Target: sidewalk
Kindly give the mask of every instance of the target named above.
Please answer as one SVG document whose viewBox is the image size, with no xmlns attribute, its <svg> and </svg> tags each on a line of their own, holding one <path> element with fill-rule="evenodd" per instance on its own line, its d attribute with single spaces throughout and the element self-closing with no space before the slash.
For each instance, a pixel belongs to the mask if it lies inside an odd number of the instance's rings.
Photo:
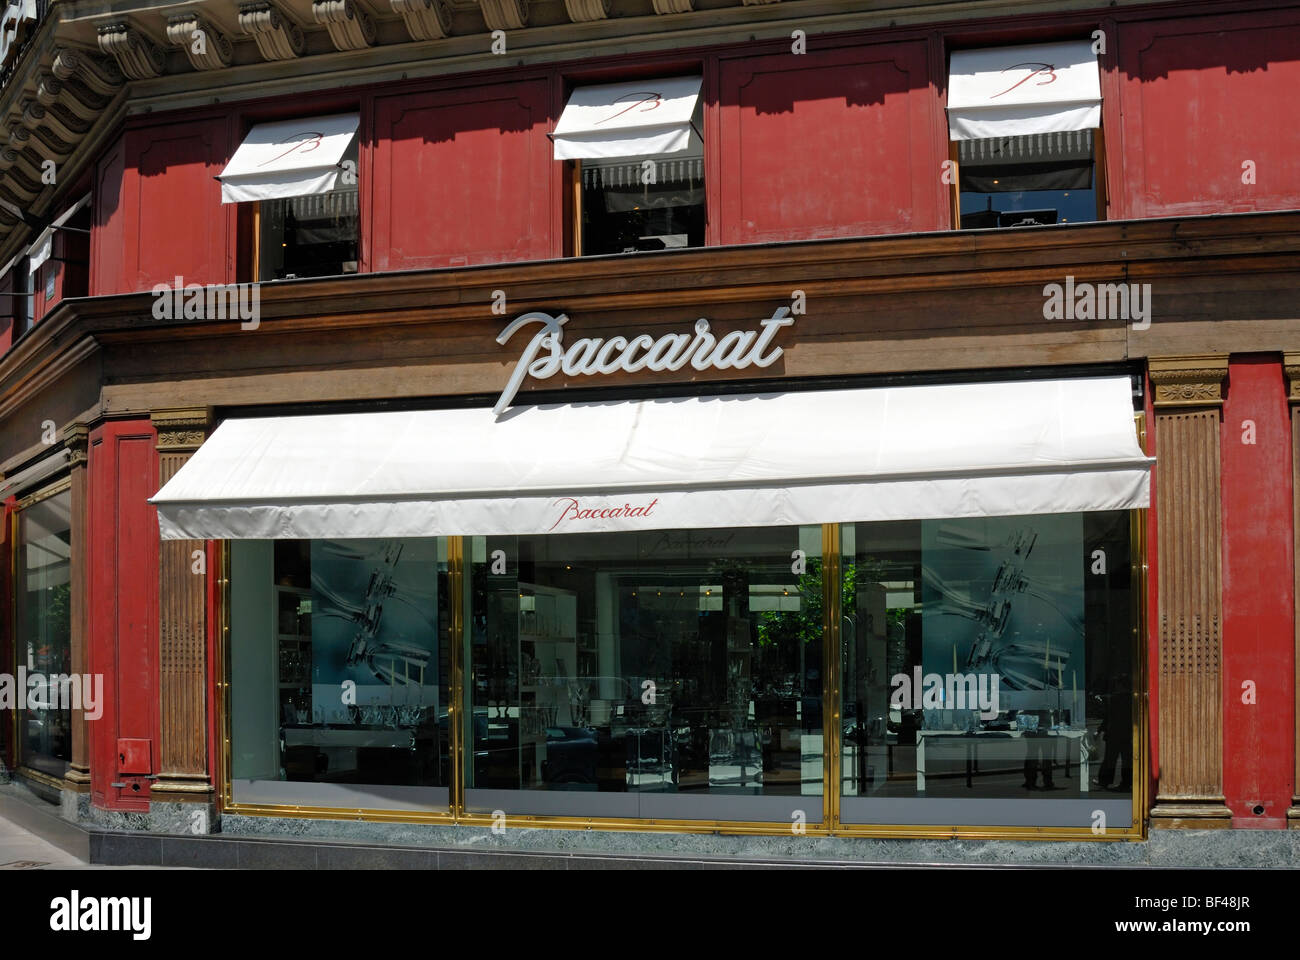
<svg viewBox="0 0 1300 960">
<path fill-rule="evenodd" d="M 0 871 L 32 869 L 69 870 L 129 870 L 194 869 L 186 867 L 119 866 L 91 864 L 68 853 L 27 830 L 12 821 L 0 816 Z"/>
<path fill-rule="evenodd" d="M 0 870 L 39 869 L 67 869 L 88 868 L 89 864 L 71 855 L 7 819 L 0 817 Z"/>
</svg>

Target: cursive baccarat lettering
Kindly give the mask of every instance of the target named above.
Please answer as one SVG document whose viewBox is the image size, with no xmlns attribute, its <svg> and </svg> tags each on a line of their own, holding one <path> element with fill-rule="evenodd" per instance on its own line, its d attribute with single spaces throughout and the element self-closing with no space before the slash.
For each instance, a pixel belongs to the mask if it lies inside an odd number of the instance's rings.
<svg viewBox="0 0 1300 960">
<path fill-rule="evenodd" d="M 524 349 L 493 411 L 498 417 L 512 402 L 526 377 L 543 381 L 562 371 L 566 376 L 592 376 L 643 370 L 678 371 L 689 364 L 694 370 L 764 368 L 774 363 L 784 351 L 771 343 L 780 329 L 795 323 L 788 307 L 780 307 L 771 316 L 760 321 L 761 330 L 736 330 L 715 338 L 707 319 L 701 318 L 694 323 L 694 333 L 668 333 L 657 338 L 645 333 L 633 337 L 579 338 L 566 347 L 563 340 L 564 326 L 569 320 L 566 314 L 553 315 L 535 310 L 515 318 L 496 338 L 503 346 L 521 328 L 535 324 L 538 328 Z"/>
</svg>

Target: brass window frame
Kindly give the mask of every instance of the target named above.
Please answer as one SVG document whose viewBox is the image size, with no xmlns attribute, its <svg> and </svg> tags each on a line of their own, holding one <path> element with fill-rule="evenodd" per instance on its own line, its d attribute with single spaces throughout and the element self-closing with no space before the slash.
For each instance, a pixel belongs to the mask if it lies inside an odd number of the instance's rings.
<svg viewBox="0 0 1300 960">
<path fill-rule="evenodd" d="M 19 499 L 9 518 L 10 524 L 8 541 L 10 545 L 9 596 L 9 633 L 12 643 L 7 665 L 11 677 L 16 677 L 18 670 L 18 606 L 17 602 L 19 550 L 19 523 L 22 513 L 31 506 L 71 490 L 71 475 L 65 473 Z M 23 709 L 15 708 L 11 713 L 11 742 L 13 746 L 14 768 L 12 774 L 57 790 L 62 790 L 64 781 L 44 772 L 24 765 L 20 734 Z M 77 531 L 72 527 L 71 532 L 75 536 Z"/>
</svg>

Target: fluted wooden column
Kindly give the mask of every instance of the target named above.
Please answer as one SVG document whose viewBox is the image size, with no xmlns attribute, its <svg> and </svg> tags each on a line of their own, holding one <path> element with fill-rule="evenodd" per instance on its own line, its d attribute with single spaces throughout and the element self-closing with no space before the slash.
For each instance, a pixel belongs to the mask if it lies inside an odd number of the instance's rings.
<svg viewBox="0 0 1300 960">
<path fill-rule="evenodd" d="M 1287 381 L 1289 403 L 1291 418 L 1291 447 L 1293 478 L 1293 531 L 1295 539 L 1294 549 L 1297 562 L 1295 569 L 1296 580 L 1295 657 L 1296 681 L 1294 764 L 1293 796 L 1287 815 L 1289 828 L 1300 828 L 1300 353 L 1286 353 L 1284 357 L 1284 370 Z"/>
<path fill-rule="evenodd" d="M 1228 827 L 1232 818 L 1223 793 L 1221 486 L 1220 434 L 1222 405 L 1228 374 L 1227 355 L 1153 359 L 1149 362 L 1155 407 L 1159 641 L 1156 674 L 1158 685 L 1159 776 L 1156 803 L 1151 812 L 1152 826 Z"/>
<path fill-rule="evenodd" d="M 210 801 L 215 794 L 208 770 L 207 737 L 205 573 L 194 573 L 194 551 L 205 549 L 204 541 L 164 541 L 160 544 L 159 621 L 160 737 L 157 778 L 151 789 L 151 801 Z M 184 464 L 206 438 L 210 413 L 204 409 L 154 411 L 151 418 L 158 435 L 160 489 Z"/>
<path fill-rule="evenodd" d="M 90 559 L 89 492 L 87 460 L 88 429 L 83 424 L 74 424 L 64 430 L 65 446 L 69 453 L 71 514 L 71 564 L 70 619 L 71 673 L 88 675 Z M 82 710 L 73 708 L 72 713 L 71 758 L 64 780 L 64 789 L 80 794 L 90 792 L 90 768 L 89 730 Z M 74 816 L 76 811 L 66 811 Z"/>
</svg>

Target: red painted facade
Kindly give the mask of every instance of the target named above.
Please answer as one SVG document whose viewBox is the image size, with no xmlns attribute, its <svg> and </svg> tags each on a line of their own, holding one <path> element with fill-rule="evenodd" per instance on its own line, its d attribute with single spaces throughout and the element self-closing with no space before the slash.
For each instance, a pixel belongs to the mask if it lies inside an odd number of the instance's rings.
<svg viewBox="0 0 1300 960">
<path fill-rule="evenodd" d="M 1300 127 L 1282 120 L 1281 105 L 1291 103 L 1300 84 L 1300 11 L 1292 10 L 1244 15 L 1163 20 L 1123 25 L 1118 36 L 1121 86 L 1122 142 L 1110 154 L 1118 196 L 1117 219 L 1300 208 Z M 1108 108 L 1105 126 L 1115 130 L 1121 117 Z"/>
<path fill-rule="evenodd" d="M 157 434 L 148 420 L 110 421 L 91 433 L 88 449 L 90 554 L 91 561 L 89 671 L 104 674 L 104 714 L 97 723 L 89 724 L 93 803 L 106 809 L 148 810 L 149 782 L 148 777 L 119 775 L 118 739 L 149 741 L 155 773 L 160 725 L 158 658 L 159 537 L 156 510 L 147 501 L 158 489 Z"/>
<path fill-rule="evenodd" d="M 1236 826 L 1284 827 L 1294 784 L 1294 559 L 1291 427 L 1282 368 L 1276 356 L 1232 357 L 1222 427 L 1223 604 L 1223 735 L 1225 796 Z"/>
<path fill-rule="evenodd" d="M 104 146 L 93 171 L 93 227 L 89 241 L 63 240 L 68 258 L 88 257 L 89 272 L 63 271 L 50 304 L 37 292 L 36 317 L 65 295 L 125 293 L 172 282 L 221 283 L 247 278 L 248 229 L 215 180 L 250 125 L 276 116 L 359 109 L 362 273 L 556 258 L 572 252 L 567 176 L 547 137 L 574 82 L 609 81 L 656 71 L 651 58 L 576 67 L 563 64 L 342 91 L 288 103 L 273 101 L 133 119 Z M 1086 36 L 1099 25 L 1095 12 L 982 24 L 978 34 L 908 29 L 809 39 L 809 52 L 793 56 L 786 42 L 704 49 L 659 60 L 661 73 L 703 70 L 709 244 L 739 244 L 945 230 L 951 226 L 950 197 L 940 175 L 948 153 L 945 107 L 947 55 L 954 47 Z M 1136 10 L 1110 11 L 1109 48 L 1101 57 L 1109 217 L 1122 219 L 1300 208 L 1300 128 L 1278 109 L 1300 91 L 1300 11 L 1264 8 L 1193 16 Z M 1290 424 L 1280 358 L 1234 357 L 1222 414 L 1224 788 L 1236 825 L 1283 827 L 1294 781 L 1294 603 Z M 111 421 L 94 431 L 90 445 L 90 670 L 105 674 L 106 717 L 92 728 L 93 802 L 116 809 L 147 809 L 148 781 L 117 776 L 117 739 L 149 739 L 156 763 L 158 730 L 158 534 L 151 497 L 158 477 L 155 433 L 147 420 Z M 1158 662 L 1158 523 L 1154 506 L 1147 517 L 1147 663 Z M 1150 765 L 1153 785 L 1159 773 L 1158 677 L 1148 666 Z M 0 355 L 12 344 L 13 320 L 0 314 Z M 209 624 L 219 629 L 215 577 L 209 577 Z M 1159 455 L 1154 416 L 1147 399 L 1148 452 Z M 209 758 L 219 756 L 217 716 L 209 714 Z M 1242 704 L 1242 682 L 1254 682 L 1256 703 Z M 1255 443 L 1241 442 L 1245 420 L 1254 423 Z"/>
</svg>

